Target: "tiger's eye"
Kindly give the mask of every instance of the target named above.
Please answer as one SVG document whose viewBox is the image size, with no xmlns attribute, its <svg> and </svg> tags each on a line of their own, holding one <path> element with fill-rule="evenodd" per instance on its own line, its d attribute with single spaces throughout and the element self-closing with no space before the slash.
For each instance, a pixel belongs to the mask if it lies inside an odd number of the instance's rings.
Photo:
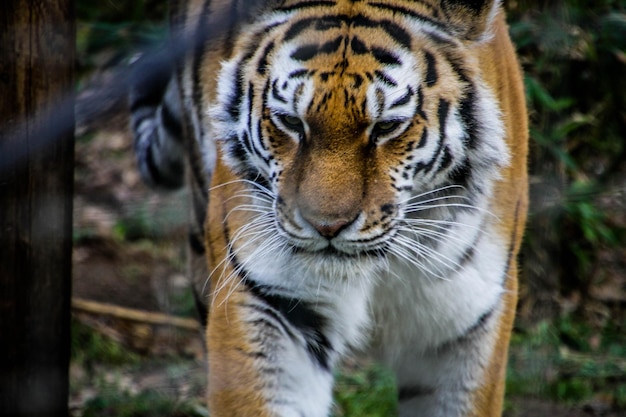
<svg viewBox="0 0 626 417">
<path fill-rule="evenodd" d="M 303 124 L 300 118 L 294 116 L 286 115 L 282 115 L 281 118 L 281 122 L 287 127 L 294 130 L 301 131 L 303 127 Z"/>
<path fill-rule="evenodd" d="M 399 126 L 399 122 L 393 121 L 386 121 L 384 122 L 380 122 L 375 125 L 375 130 L 379 133 L 386 133 L 392 131 L 398 127 Z"/>
<path fill-rule="evenodd" d="M 372 133 L 373 138 L 376 138 L 382 135 L 386 135 L 391 133 L 397 129 L 401 125 L 401 121 L 390 120 L 388 121 L 382 121 L 375 124 L 373 128 Z"/>
</svg>

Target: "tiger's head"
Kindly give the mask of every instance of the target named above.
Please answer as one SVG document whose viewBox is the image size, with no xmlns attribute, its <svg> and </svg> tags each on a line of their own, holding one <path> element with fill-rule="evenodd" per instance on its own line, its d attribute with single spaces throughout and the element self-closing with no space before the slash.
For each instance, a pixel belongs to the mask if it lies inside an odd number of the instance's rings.
<svg viewBox="0 0 626 417">
<path fill-rule="evenodd" d="M 270 12 L 262 23 L 247 27 L 235 48 L 238 52 L 224 64 L 219 77 L 217 99 L 210 112 L 213 119 L 211 134 L 223 141 L 226 162 L 249 185 L 256 198 L 251 211 L 260 210 L 277 253 L 305 257 L 309 263 L 334 259 L 344 260 L 385 257 L 390 254 L 407 259 L 430 258 L 434 251 L 454 251 L 455 240 L 472 241 L 488 208 L 494 182 L 508 159 L 499 107 L 489 86 L 482 79 L 474 51 L 489 35 L 489 26 L 498 2 L 371 2 L 331 1 L 327 2 L 287 2 Z"/>
</svg>

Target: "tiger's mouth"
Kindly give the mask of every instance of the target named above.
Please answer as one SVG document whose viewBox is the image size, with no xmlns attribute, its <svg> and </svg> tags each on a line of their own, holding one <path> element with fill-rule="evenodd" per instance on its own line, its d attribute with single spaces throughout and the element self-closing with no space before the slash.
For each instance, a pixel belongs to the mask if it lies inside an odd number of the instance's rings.
<svg viewBox="0 0 626 417">
<path fill-rule="evenodd" d="M 276 226 L 278 231 L 288 243 L 292 254 L 306 256 L 310 259 L 324 259 L 355 260 L 367 258 L 378 258 L 383 257 L 388 249 L 389 242 L 397 232 L 393 226 L 393 222 L 388 223 L 386 228 L 380 228 L 382 222 L 369 220 L 376 225 L 381 229 L 374 232 L 369 228 L 362 227 L 366 221 L 365 216 L 361 215 L 357 216 L 354 221 L 349 222 L 345 227 L 339 229 L 331 235 L 322 233 L 318 229 L 311 227 L 308 223 L 301 220 L 297 221 L 298 217 L 279 212 L 276 217 Z"/>
<path fill-rule="evenodd" d="M 357 260 L 367 258 L 379 258 L 385 255 L 387 247 L 387 243 L 380 244 L 373 247 L 369 246 L 357 247 L 343 248 L 331 241 L 323 248 L 310 248 L 294 245 L 292 249 L 292 253 L 300 255 L 314 256 L 326 259 L 349 260 Z"/>
</svg>

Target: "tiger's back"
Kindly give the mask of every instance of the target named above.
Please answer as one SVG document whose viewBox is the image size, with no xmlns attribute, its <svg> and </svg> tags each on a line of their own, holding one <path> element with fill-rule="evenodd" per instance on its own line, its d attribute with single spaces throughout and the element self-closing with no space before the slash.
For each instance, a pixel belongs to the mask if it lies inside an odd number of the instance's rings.
<svg viewBox="0 0 626 417">
<path fill-rule="evenodd" d="M 216 39 L 209 39 L 179 69 L 178 76 L 191 171 L 189 183 L 196 189 L 195 220 L 206 221 L 204 248 L 210 276 L 207 337 L 209 372 L 209 406 L 214 416 L 328 416 L 332 400 L 333 368 L 352 349 L 366 349 L 397 374 L 401 416 L 495 416 L 501 413 L 507 349 L 515 311 L 517 284 L 516 260 L 527 211 L 527 119 L 520 71 L 498 2 L 426 1 L 274 1 L 262 2 L 190 1 L 175 14 L 178 30 L 202 32 L 228 15 L 232 20 L 231 28 Z"/>
</svg>

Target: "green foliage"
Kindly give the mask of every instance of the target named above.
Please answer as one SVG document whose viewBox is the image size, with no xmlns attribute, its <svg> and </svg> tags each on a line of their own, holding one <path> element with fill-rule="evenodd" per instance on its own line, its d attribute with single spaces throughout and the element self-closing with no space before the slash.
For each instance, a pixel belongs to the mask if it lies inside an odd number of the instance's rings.
<svg viewBox="0 0 626 417">
<path fill-rule="evenodd" d="M 572 289 L 585 290 L 598 251 L 604 247 L 626 243 L 625 232 L 612 222 L 610 217 L 598 203 L 601 196 L 615 194 L 611 188 L 623 181 L 626 152 L 626 118 L 623 113 L 626 103 L 626 1 L 560 0 L 540 3 L 528 0 L 514 2 L 509 8 L 510 33 L 517 47 L 526 76 L 525 84 L 531 117 L 530 131 L 532 140 L 531 170 L 545 176 L 545 167 L 557 166 L 551 173 L 559 178 L 541 178 L 561 189 L 560 201 L 552 210 L 553 226 L 561 240 L 562 260 L 566 262 L 564 275 Z"/>
<path fill-rule="evenodd" d="M 113 227 L 113 236 L 119 241 L 137 241 L 143 239 L 147 239 L 156 241 L 176 234 L 177 229 L 186 226 L 188 220 L 187 216 L 186 207 L 181 201 L 187 197 L 183 195 L 178 195 L 177 197 L 157 205 L 151 204 L 148 202 L 140 202 L 126 208 Z"/>
<path fill-rule="evenodd" d="M 387 370 L 375 365 L 367 365 L 363 369 L 347 371 L 337 376 L 335 392 L 335 401 L 337 406 L 334 415 L 336 417 L 385 417 L 397 415 L 397 394 L 394 377 Z"/>
<path fill-rule="evenodd" d="M 113 227 L 113 236 L 120 241 L 133 241 L 144 238 L 155 238 L 160 234 L 154 218 L 149 215 L 144 207 L 138 207 L 127 215 L 119 219 Z"/>
<path fill-rule="evenodd" d="M 95 363 L 107 365 L 111 365 L 134 364 L 139 362 L 140 358 L 138 355 L 127 350 L 123 345 L 101 335 L 85 325 L 73 319 L 72 323 L 71 354 L 72 360 L 83 364 L 89 367 Z"/>
<path fill-rule="evenodd" d="M 154 390 L 146 390 L 134 395 L 126 391 L 117 389 L 113 386 L 108 389 L 104 389 L 102 393 L 87 402 L 83 411 L 82 417 L 100 417 L 104 416 L 127 417 L 204 417 L 208 415 L 202 412 L 203 410 L 189 403 L 177 401 L 168 397 L 162 393 Z"/>
<path fill-rule="evenodd" d="M 544 321 L 527 333 L 513 334 L 507 379 L 507 396 L 530 396 L 547 398 L 573 404 L 580 404 L 592 398 L 601 398 L 616 409 L 626 409 L 626 393 L 623 382 L 626 378 L 626 334 L 621 324 L 610 323 L 600 329 L 596 329 L 573 317 L 565 317 L 553 322 Z"/>
<path fill-rule="evenodd" d="M 142 357 L 120 344 L 75 320 L 72 324 L 72 363 L 73 375 L 70 390 L 74 396 L 82 392 L 90 392 L 95 395 L 80 406 L 80 415 L 84 417 L 106 416 L 127 417 L 208 417 L 208 412 L 199 400 L 206 384 L 203 372 L 198 373 L 195 362 L 180 358 L 169 357 L 155 358 Z M 158 383 L 148 383 L 145 376 L 150 374 L 157 374 L 161 376 Z M 177 391 L 176 387 L 184 387 L 185 390 Z"/>
<path fill-rule="evenodd" d="M 179 292 L 173 292 L 168 296 L 170 297 L 169 314 L 177 316 L 187 317 L 194 318 L 198 318 L 199 314 L 197 306 L 195 297 L 192 291 L 181 291 Z"/>
<path fill-rule="evenodd" d="M 124 62 L 140 47 L 152 46 L 164 40 L 167 35 L 166 17 L 167 13 L 167 1 L 159 0 L 142 0 L 128 1 L 114 0 L 96 3 L 85 0 L 80 0 L 76 2 L 77 24 L 77 53 L 80 70 L 87 71 Z"/>
</svg>

